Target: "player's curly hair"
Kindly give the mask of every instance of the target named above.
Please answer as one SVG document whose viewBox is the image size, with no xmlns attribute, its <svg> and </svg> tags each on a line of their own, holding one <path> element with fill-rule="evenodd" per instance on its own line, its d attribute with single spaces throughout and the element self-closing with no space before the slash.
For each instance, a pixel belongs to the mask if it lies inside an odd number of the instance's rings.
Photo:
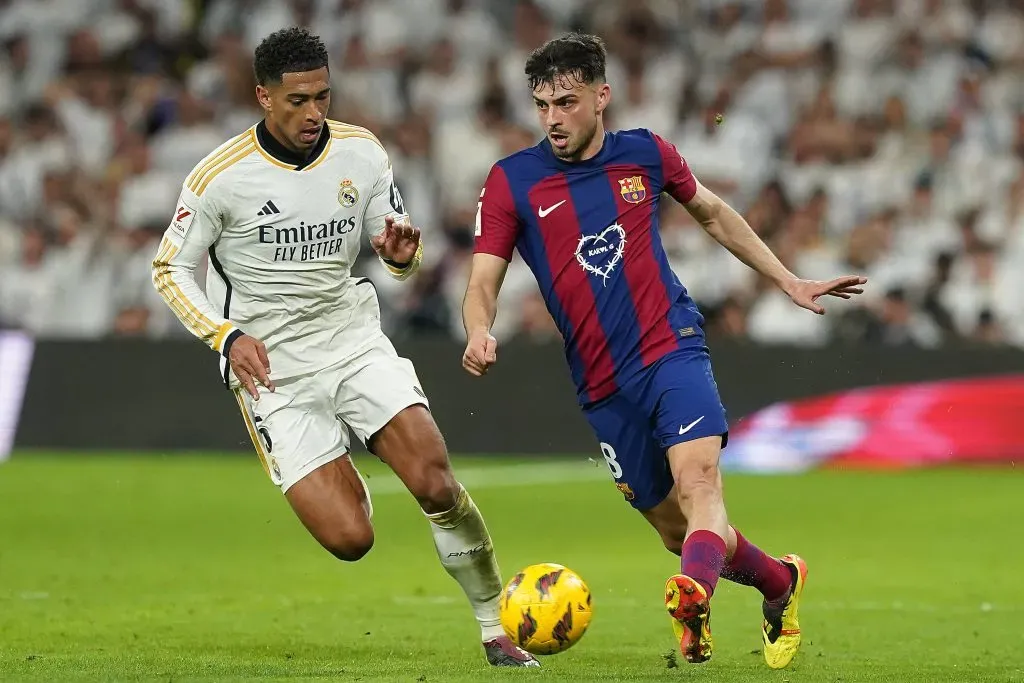
<svg viewBox="0 0 1024 683">
<path fill-rule="evenodd" d="M 591 84 L 604 81 L 606 77 L 607 50 L 601 38 L 595 35 L 573 32 L 551 40 L 531 53 L 526 62 L 525 71 L 530 89 L 534 90 L 541 85 L 552 85 L 559 76 L 568 76 L 582 83 Z"/>
<path fill-rule="evenodd" d="M 257 83 L 264 86 L 269 82 L 280 84 L 283 74 L 311 71 L 328 66 L 328 52 L 320 37 L 301 27 L 280 29 L 264 38 L 255 51 L 254 60 L 254 70 Z"/>
</svg>

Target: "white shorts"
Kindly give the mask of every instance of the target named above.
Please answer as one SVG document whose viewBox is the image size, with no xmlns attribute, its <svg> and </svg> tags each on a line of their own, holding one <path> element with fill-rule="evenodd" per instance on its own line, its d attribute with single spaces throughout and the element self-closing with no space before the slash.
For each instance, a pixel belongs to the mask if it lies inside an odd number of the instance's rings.
<svg viewBox="0 0 1024 683">
<path fill-rule="evenodd" d="M 235 394 L 255 448 L 269 477 L 284 492 L 308 474 L 324 464 L 349 454 L 349 427 L 364 444 L 402 410 L 416 404 L 429 405 L 411 362 L 399 356 L 388 338 L 382 335 L 363 351 L 339 364 L 310 375 L 276 381 L 273 394 L 258 385 L 260 400 L 256 401 L 243 389 L 236 389 Z"/>
</svg>

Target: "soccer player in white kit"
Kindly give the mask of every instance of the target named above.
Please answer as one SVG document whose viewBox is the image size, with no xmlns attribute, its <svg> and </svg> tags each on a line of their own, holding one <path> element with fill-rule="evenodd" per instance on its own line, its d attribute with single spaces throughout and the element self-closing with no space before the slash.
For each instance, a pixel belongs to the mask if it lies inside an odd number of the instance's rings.
<svg viewBox="0 0 1024 683">
<path fill-rule="evenodd" d="M 540 666 L 503 634 L 498 611 L 501 577 L 485 522 L 468 493 L 454 477 L 443 441 L 411 363 L 398 355 L 380 327 L 378 298 L 371 281 L 350 275 L 365 232 L 388 274 L 403 280 L 418 268 L 423 250 L 419 230 L 411 226 L 385 150 L 369 130 L 329 120 L 330 82 L 327 52 L 320 38 L 298 27 L 272 33 L 255 49 L 256 94 L 265 119 L 211 152 L 186 178 L 176 209 L 153 263 L 153 284 L 183 324 L 221 356 L 223 380 L 234 393 L 261 463 L 307 529 L 332 554 L 343 561 L 358 561 L 373 546 L 372 507 L 367 487 L 350 459 L 346 424 L 369 449 L 392 468 L 419 503 L 428 521 L 442 565 L 464 590 L 479 623 L 487 661 L 494 666 Z M 195 270 L 208 254 L 205 294 L 196 283 Z"/>
</svg>

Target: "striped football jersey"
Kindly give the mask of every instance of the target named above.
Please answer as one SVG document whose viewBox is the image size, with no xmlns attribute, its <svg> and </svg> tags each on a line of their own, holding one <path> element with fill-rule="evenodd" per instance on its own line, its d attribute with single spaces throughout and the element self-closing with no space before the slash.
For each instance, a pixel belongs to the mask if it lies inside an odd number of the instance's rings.
<svg viewBox="0 0 1024 683">
<path fill-rule="evenodd" d="M 677 349 L 704 345 L 703 316 L 672 268 L 660 239 L 660 204 L 663 193 L 684 204 L 696 194 L 697 182 L 675 146 L 647 129 L 607 132 L 600 152 L 591 159 L 571 163 L 557 158 L 546 138 L 537 145 L 500 160 L 492 168 L 480 196 L 474 252 L 494 255 L 510 261 L 516 249 L 535 275 L 548 309 L 563 337 L 564 349 L 581 405 L 593 404 L 612 395 L 638 373 Z"/>
<path fill-rule="evenodd" d="M 394 180 L 388 155 L 377 138 L 365 129 L 329 120 L 311 154 L 303 160 L 288 159 L 261 122 L 220 146 L 198 164 L 187 177 L 153 263 L 153 285 L 187 329 L 220 354 L 224 382 L 234 385 L 226 360 L 231 343 L 244 332 L 265 342 L 275 380 L 315 372 L 355 354 L 381 335 L 379 306 L 373 284 L 350 274 L 362 241 L 383 230 L 388 215 L 405 222 L 409 218 Z M 420 253 L 404 270 L 383 264 L 392 276 L 403 280 L 416 269 Z M 195 273 L 207 256 L 206 291 L 197 284 Z"/>
</svg>

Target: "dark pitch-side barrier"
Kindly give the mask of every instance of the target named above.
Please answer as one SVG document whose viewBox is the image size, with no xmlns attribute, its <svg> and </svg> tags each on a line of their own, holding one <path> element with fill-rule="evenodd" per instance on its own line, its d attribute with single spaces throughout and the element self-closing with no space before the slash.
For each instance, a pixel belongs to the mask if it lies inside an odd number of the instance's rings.
<svg viewBox="0 0 1024 683">
<path fill-rule="evenodd" d="M 247 450 L 252 448 L 234 400 L 219 381 L 216 356 L 195 341 L 158 342 L 129 340 L 94 342 L 37 342 L 15 437 L 16 449 Z M 465 453 L 579 453 L 596 451 L 595 441 L 577 406 L 560 345 L 502 344 L 499 363 L 483 380 L 469 376 L 459 367 L 463 346 L 446 339 L 420 339 L 397 345 L 401 353 L 413 361 L 451 451 Z M 878 348 L 796 349 L 712 341 L 711 346 L 716 379 L 733 421 L 777 401 L 809 397 L 852 388 L 959 377 L 975 377 L 1022 372 L 1024 353 L 1014 350 L 959 348 L 928 351 Z"/>
</svg>

